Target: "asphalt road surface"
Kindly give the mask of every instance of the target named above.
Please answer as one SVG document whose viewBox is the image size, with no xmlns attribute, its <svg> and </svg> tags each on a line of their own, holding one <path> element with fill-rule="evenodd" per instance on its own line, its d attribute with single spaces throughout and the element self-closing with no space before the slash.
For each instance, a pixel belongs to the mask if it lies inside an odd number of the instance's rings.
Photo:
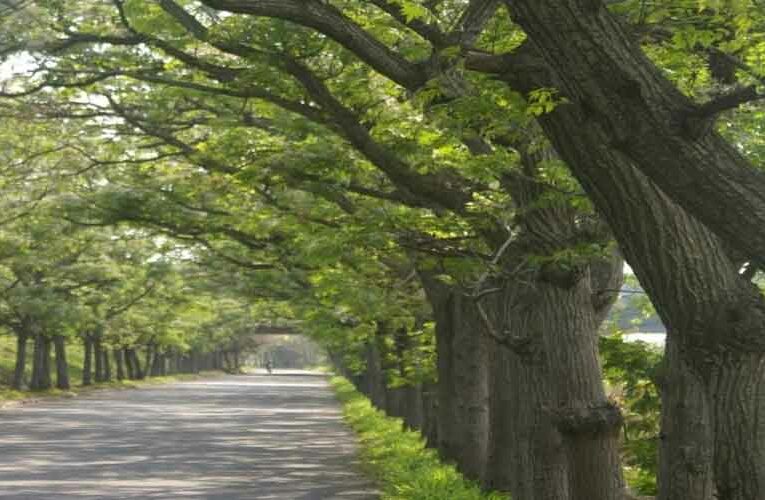
<svg viewBox="0 0 765 500">
<path fill-rule="evenodd" d="M 0 411 L 0 499 L 190 499 L 371 500 L 377 498 L 372 482 L 359 471 L 354 437 L 342 422 L 340 409 L 324 377 L 308 373 L 293 372 L 289 374 L 233 376 L 125 391 L 99 391 L 74 399 L 53 400 Z"/>
</svg>

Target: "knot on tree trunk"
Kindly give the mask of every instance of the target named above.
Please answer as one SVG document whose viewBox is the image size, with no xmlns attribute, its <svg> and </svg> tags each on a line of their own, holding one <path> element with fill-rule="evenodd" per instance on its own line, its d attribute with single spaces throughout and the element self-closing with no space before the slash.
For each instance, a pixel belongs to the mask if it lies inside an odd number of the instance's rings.
<svg viewBox="0 0 765 500">
<path fill-rule="evenodd" d="M 553 419 L 558 429 L 562 434 L 567 435 L 597 434 L 615 432 L 620 429 L 623 423 L 623 417 L 619 408 L 615 404 L 608 403 L 602 406 L 583 408 L 564 408 L 558 409 L 553 412 Z"/>
</svg>

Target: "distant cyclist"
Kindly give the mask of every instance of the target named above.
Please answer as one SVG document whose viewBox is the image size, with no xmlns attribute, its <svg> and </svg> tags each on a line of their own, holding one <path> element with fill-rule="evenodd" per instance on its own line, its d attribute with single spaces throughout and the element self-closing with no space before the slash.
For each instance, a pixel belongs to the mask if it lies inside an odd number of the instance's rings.
<svg viewBox="0 0 765 500">
<path fill-rule="evenodd" d="M 269 360 L 271 359 L 267 360 L 265 365 L 267 372 L 269 375 L 272 374 L 273 370 L 273 364 L 271 360 Z"/>
</svg>

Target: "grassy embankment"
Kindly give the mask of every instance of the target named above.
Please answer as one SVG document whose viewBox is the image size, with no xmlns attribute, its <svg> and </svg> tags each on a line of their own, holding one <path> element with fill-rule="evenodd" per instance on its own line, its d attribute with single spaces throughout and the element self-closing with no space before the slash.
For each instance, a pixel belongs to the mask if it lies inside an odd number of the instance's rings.
<svg viewBox="0 0 765 500">
<path fill-rule="evenodd" d="M 104 388 L 123 389 L 137 388 L 141 386 L 165 383 L 174 381 L 194 379 L 219 374 L 219 372 L 204 372 L 197 375 L 193 374 L 180 374 L 162 377 L 153 377 L 138 381 L 127 380 L 96 384 L 86 387 L 81 386 L 82 375 L 83 353 L 81 346 L 73 345 L 67 346 L 67 356 L 71 389 L 67 390 L 52 389 L 45 391 L 17 391 L 10 388 L 15 364 L 15 341 L 13 337 L 0 335 L 0 405 L 6 402 L 23 400 L 40 397 L 72 397 L 82 392 Z M 29 376 L 32 362 L 31 355 L 32 349 L 29 349 L 27 360 L 27 376 Z M 55 372 L 53 376 L 55 384 Z"/>
<path fill-rule="evenodd" d="M 377 481 L 382 492 L 381 500 L 508 500 L 508 496 L 495 493 L 482 493 L 476 484 L 467 480 L 452 466 L 441 462 L 435 450 L 427 449 L 420 433 L 403 430 L 401 420 L 388 417 L 373 407 L 367 398 L 355 390 L 347 380 L 341 377 L 333 377 L 332 384 L 338 397 L 342 403 L 345 419 L 358 435 L 361 448 L 361 458 L 366 469 Z"/>
</svg>

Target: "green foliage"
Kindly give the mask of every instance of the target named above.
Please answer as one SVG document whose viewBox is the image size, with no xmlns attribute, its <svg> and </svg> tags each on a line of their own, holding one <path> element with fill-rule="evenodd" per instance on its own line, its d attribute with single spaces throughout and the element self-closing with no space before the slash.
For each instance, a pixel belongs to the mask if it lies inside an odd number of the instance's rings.
<svg viewBox="0 0 765 500">
<path fill-rule="evenodd" d="M 655 347 L 642 342 L 627 342 L 618 334 L 600 338 L 600 352 L 603 359 L 604 376 L 610 387 L 612 396 L 619 404 L 625 417 L 624 432 L 625 475 L 631 487 L 641 494 L 654 496 L 657 492 L 656 480 L 658 469 L 658 444 L 661 408 L 658 388 L 655 382 L 662 358 L 661 352 Z"/>
<path fill-rule="evenodd" d="M 497 500 L 508 499 L 503 495 L 481 492 L 478 486 L 463 478 L 453 466 L 441 463 L 435 450 L 425 448 L 423 438 L 416 432 L 402 430 L 401 420 L 387 417 L 381 412 L 373 408 L 369 400 L 355 390 L 349 382 L 341 377 L 335 377 L 331 380 L 339 399 L 343 402 L 345 419 L 358 434 L 361 445 L 361 457 L 370 472 L 378 479 L 382 492 L 381 500 L 432 500 L 455 499 L 464 500 Z"/>
<path fill-rule="evenodd" d="M 431 80 L 413 94 L 375 72 L 349 50 L 311 29 L 267 16 L 221 15 L 192 1 L 178 1 L 210 31 L 201 41 L 155 2 L 30 1 L 28 23 L 20 15 L 0 18 L 0 53 L 22 52 L 37 67 L 34 74 L 14 79 L 12 88 L 26 88 L 48 79 L 52 88 L 4 105 L 0 141 L 0 322 L 10 326 L 19 312 L 47 332 L 70 338 L 99 331 L 108 347 L 153 344 L 164 350 L 251 347 L 248 327 L 255 321 L 300 321 L 300 328 L 340 355 L 352 370 L 362 370 L 364 346 L 376 337 L 379 320 L 391 323 L 383 341 L 391 386 L 435 379 L 433 317 L 411 266 L 413 257 L 444 284 L 468 286 L 484 273 L 506 234 L 524 235 L 519 220 L 536 209 L 566 208 L 574 229 L 585 229 L 596 213 L 562 161 L 548 159 L 524 166 L 522 153 L 538 153 L 549 145 L 537 139 L 535 120 L 567 104 L 556 89 L 539 88 L 524 96 L 510 90 L 500 77 L 470 73 L 456 37 L 435 48 L 404 23 L 421 22 L 448 31 L 458 26 L 467 1 L 392 0 L 402 10 L 403 24 L 370 2 L 334 0 L 330 3 L 391 51 L 420 66 Z M 741 84 L 761 84 L 765 73 L 765 12 L 758 0 L 612 1 L 610 8 L 632 23 L 647 53 L 683 93 L 701 103 L 728 90 L 708 69 L 707 58 L 712 48 L 742 60 L 734 75 Z M 641 346 L 603 339 L 606 375 L 627 413 L 628 476 L 645 492 L 652 490 L 658 399 L 650 374 L 658 356 Z M 402 465 L 386 455 L 403 486 L 389 498 L 462 498 L 455 492 L 436 489 L 459 482 L 449 470 L 418 462 L 431 452 L 418 451 Z M 760 106 L 752 105 L 726 113 L 719 129 L 756 164 L 765 165 L 765 116 Z M 571 270 L 612 250 L 606 242 L 567 238 L 565 244 L 524 250 L 523 261 Z M 474 45 L 477 52 L 496 55 L 515 51 L 526 37 L 500 8 Z M 428 189 L 436 184 L 469 193 L 464 207 L 454 210 L 417 193 L 417 180 Z M 64 47 L 51 43 L 76 33 L 124 39 L 133 30 L 145 36 L 146 43 L 77 42 Z M 312 72 L 329 97 L 324 99 L 288 71 L 288 57 Z M 507 184 L 517 176 L 546 189 L 532 200 Z M 398 351 L 391 332 L 405 327 L 411 344 Z M 375 436 L 384 450 L 400 435 L 386 432 Z M 490 150 L 474 155 L 467 143 L 491 142 Z M 408 466 L 425 470 L 419 481 Z M 226 53 L 221 43 L 246 54 Z M 126 27 L 116 6 L 123 5 Z"/>
</svg>

